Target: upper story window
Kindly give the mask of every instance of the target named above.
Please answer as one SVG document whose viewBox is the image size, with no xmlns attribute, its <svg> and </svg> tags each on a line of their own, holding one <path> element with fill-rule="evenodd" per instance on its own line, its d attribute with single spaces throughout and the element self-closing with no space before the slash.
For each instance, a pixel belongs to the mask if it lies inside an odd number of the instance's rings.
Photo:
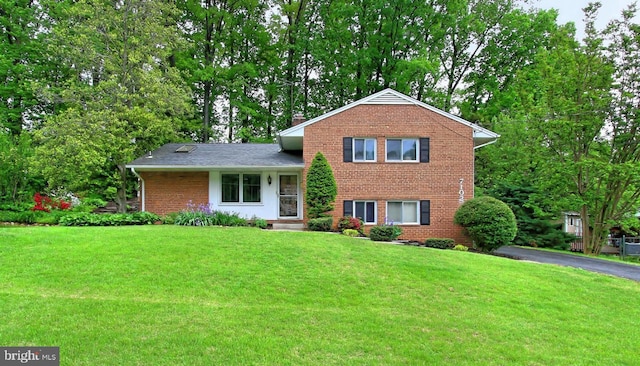
<svg viewBox="0 0 640 366">
<path fill-rule="evenodd" d="M 415 162 L 428 163 L 430 155 L 430 137 L 422 138 L 390 138 L 386 140 L 386 161 L 393 162 Z M 363 138 L 343 137 L 343 162 L 377 162 L 376 143 L 376 138 Z"/>
<path fill-rule="evenodd" d="M 372 138 L 353 138 L 353 162 L 376 162 L 376 140 Z"/>
<path fill-rule="evenodd" d="M 386 161 L 401 161 L 418 162 L 418 151 L 419 143 L 417 138 L 412 138 L 408 139 L 387 139 L 386 144 Z"/>
<path fill-rule="evenodd" d="M 222 202 L 227 203 L 241 203 L 254 203 L 261 202 L 261 174 L 225 174 L 227 173 L 221 175 L 222 191 Z"/>
</svg>

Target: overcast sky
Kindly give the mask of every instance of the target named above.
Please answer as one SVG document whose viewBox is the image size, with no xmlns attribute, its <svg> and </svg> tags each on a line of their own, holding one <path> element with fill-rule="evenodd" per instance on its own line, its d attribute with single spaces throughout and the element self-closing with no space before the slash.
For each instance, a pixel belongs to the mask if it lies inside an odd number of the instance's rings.
<svg viewBox="0 0 640 366">
<path fill-rule="evenodd" d="M 559 12 L 558 19 L 558 23 L 563 24 L 571 21 L 576 24 L 578 40 L 584 38 L 583 13 L 582 9 L 588 5 L 589 0 L 538 0 L 537 2 L 534 0 L 532 6 L 536 8 L 547 9 L 556 8 Z M 621 12 L 634 0 L 601 0 L 602 5 L 599 11 L 596 26 L 599 30 L 603 29 L 610 20 L 616 18 L 620 18 Z"/>
</svg>

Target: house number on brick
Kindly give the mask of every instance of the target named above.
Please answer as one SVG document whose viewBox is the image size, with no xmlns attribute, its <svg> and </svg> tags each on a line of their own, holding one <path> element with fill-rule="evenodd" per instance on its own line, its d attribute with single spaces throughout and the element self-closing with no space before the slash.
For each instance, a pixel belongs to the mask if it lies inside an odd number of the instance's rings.
<svg viewBox="0 0 640 366">
<path fill-rule="evenodd" d="M 459 203 L 464 203 L 464 192 L 463 185 L 464 179 L 460 178 L 462 179 L 459 179 L 459 187 L 460 185 L 459 194 Z"/>
</svg>

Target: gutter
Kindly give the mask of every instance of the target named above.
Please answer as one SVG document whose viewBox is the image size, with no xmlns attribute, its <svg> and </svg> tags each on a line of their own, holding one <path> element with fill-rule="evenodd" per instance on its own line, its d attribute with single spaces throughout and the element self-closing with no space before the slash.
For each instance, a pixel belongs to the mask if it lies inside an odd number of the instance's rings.
<svg viewBox="0 0 640 366">
<path fill-rule="evenodd" d="M 226 166 L 214 166 L 174 165 L 127 165 L 126 167 L 131 169 L 136 174 L 134 169 L 141 169 L 147 171 L 171 170 L 182 171 L 200 171 L 223 170 L 265 170 L 272 169 L 295 170 L 304 168 L 304 163 L 298 164 L 277 165 L 247 166 L 234 165 Z"/>
<path fill-rule="evenodd" d="M 284 146 L 283 148 L 282 140 L 280 135 L 279 133 L 276 137 L 276 139 L 278 143 L 280 150 L 279 148 L 279 152 L 285 151 L 284 150 Z"/>
<path fill-rule="evenodd" d="M 145 182 L 144 180 L 135 169 L 134 167 L 130 167 L 131 170 L 134 175 L 138 178 L 141 183 L 141 189 L 139 192 L 141 200 L 141 206 L 140 208 L 143 213 L 145 210 Z"/>
<path fill-rule="evenodd" d="M 474 150 L 494 143 L 498 140 L 496 139 L 495 139 L 491 141 L 477 146 L 474 146 Z"/>
</svg>

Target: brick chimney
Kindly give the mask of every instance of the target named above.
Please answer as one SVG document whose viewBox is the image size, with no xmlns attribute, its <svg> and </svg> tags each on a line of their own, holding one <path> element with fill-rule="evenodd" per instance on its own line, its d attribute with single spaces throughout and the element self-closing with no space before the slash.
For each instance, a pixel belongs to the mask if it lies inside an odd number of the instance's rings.
<svg viewBox="0 0 640 366">
<path fill-rule="evenodd" d="M 303 114 L 299 113 L 295 113 L 292 120 L 292 127 L 295 126 L 296 126 L 306 121 L 306 119 Z"/>
</svg>

